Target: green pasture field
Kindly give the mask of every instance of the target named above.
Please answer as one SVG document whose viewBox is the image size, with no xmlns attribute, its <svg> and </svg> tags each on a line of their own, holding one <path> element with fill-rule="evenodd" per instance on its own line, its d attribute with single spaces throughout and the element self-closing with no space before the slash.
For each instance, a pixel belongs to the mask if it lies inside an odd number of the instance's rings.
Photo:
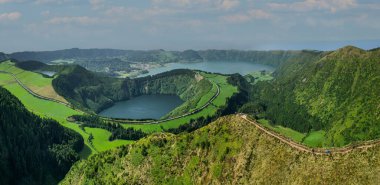
<svg viewBox="0 0 380 185">
<path fill-rule="evenodd" d="M 79 125 L 67 121 L 66 118 L 72 115 L 82 114 L 80 111 L 74 110 L 61 104 L 37 98 L 30 94 L 20 86 L 17 83 L 10 74 L 0 74 L 0 84 L 18 98 L 25 106 L 30 111 L 40 116 L 54 119 L 64 126 L 73 130 L 82 135 L 86 145 L 82 153 L 82 157 L 85 157 L 91 154 L 107 150 L 122 145 L 131 143 L 134 141 L 121 140 L 117 140 L 110 142 L 108 139 L 111 134 L 109 131 L 97 128 L 85 128 L 85 130 L 80 129 Z M 203 73 L 203 75 L 214 84 L 218 84 L 220 88 L 220 94 L 210 105 L 200 112 L 195 114 L 178 119 L 158 124 L 150 125 L 145 125 L 123 124 L 124 128 L 132 127 L 136 129 L 140 129 L 147 133 L 158 132 L 164 129 L 175 128 L 190 121 L 190 119 L 196 119 L 200 117 L 205 117 L 214 115 L 218 108 L 225 105 L 228 97 L 231 97 L 234 93 L 238 92 L 237 88 L 227 82 L 227 76 Z M 14 66 L 14 64 L 10 62 L 4 62 L 0 64 L 0 70 L 7 71 L 15 74 L 26 86 L 51 86 L 52 78 L 45 78 L 40 74 L 28 71 L 25 71 Z M 213 85 L 212 89 L 198 102 L 197 107 L 200 107 L 206 103 L 217 91 L 217 86 Z M 90 134 L 91 132 L 94 138 L 91 145 L 88 140 Z"/>
<path fill-rule="evenodd" d="M 317 147 L 323 147 L 324 138 L 325 138 L 326 131 L 322 130 L 318 131 L 313 131 L 308 134 L 305 138 L 303 142 L 305 144 L 308 146 Z"/>
<path fill-rule="evenodd" d="M 51 118 L 56 120 L 62 125 L 75 131 L 80 134 L 84 139 L 86 147 L 81 153 L 82 157 L 86 157 L 90 154 L 96 153 L 96 151 L 104 151 L 105 147 L 107 149 L 122 145 L 131 143 L 131 141 L 119 140 L 112 142 L 108 141 L 109 132 L 105 130 L 102 131 L 86 132 L 79 128 L 79 125 L 67 121 L 66 118 L 70 116 L 75 115 L 82 114 L 81 112 L 72 109 L 62 104 L 57 103 L 50 101 L 40 99 L 35 97 L 30 94 L 25 90 L 8 74 L 0 74 L 0 84 L 18 98 L 24 105 L 28 110 L 42 117 Z M 88 142 L 89 133 L 93 133 L 94 138 L 92 147 Z M 39 81 L 44 78 L 41 74 L 39 78 L 35 77 L 34 81 Z M 18 68 L 14 71 L 19 71 Z M 13 73 L 13 70 L 8 71 Z M 2 64 L 1 67 L 5 67 Z M 31 84 L 33 81 L 30 81 Z"/>
<path fill-rule="evenodd" d="M 313 147 L 323 147 L 323 144 L 326 132 L 323 130 L 317 131 L 313 131 L 307 134 L 303 133 L 301 133 L 290 128 L 285 127 L 278 125 L 273 125 L 269 124 L 269 121 L 264 119 L 259 119 L 261 120 L 257 120 L 260 124 L 264 126 L 293 140 L 306 145 L 306 146 Z"/>
<path fill-rule="evenodd" d="M 233 94 L 238 92 L 238 91 L 237 87 L 230 84 L 227 81 L 228 76 L 226 76 L 215 74 L 210 74 L 204 73 L 203 75 L 212 82 L 218 84 L 220 88 L 220 93 L 218 97 L 211 103 L 217 107 L 224 106 L 226 103 L 227 98 L 231 97 Z"/>
<path fill-rule="evenodd" d="M 254 78 L 255 79 L 253 83 L 251 82 L 250 82 L 251 80 L 248 81 L 253 84 L 255 84 L 260 81 L 268 81 L 274 79 L 274 76 L 273 78 L 272 73 L 265 72 L 267 73 L 263 74 L 261 72 L 257 71 L 255 72 L 253 72 L 247 75 L 248 76 L 250 76 Z"/>
<path fill-rule="evenodd" d="M 264 119 L 261 119 L 257 121 L 262 125 L 281 134 L 298 142 L 301 143 L 304 138 L 307 135 L 303 133 L 301 133 L 290 128 L 285 127 L 278 125 L 273 125 L 269 124 L 269 121 Z"/>
<path fill-rule="evenodd" d="M 109 141 L 108 139 L 111 135 L 112 134 L 108 131 L 103 129 L 97 128 L 84 127 L 85 131 L 85 132 L 89 134 L 90 134 L 91 132 L 94 137 L 94 139 L 92 140 L 94 148 L 99 152 L 105 151 L 110 149 L 115 148 L 122 145 L 133 143 L 133 141 L 123 140 L 119 140 Z"/>
<path fill-rule="evenodd" d="M 0 69 L 1 71 L 5 71 L 13 73 L 21 82 L 36 93 L 46 97 L 54 98 L 63 102 L 67 102 L 65 99 L 57 94 L 52 86 L 52 82 L 53 78 L 46 78 L 41 75 L 42 74 L 32 72 L 30 71 L 26 71 L 15 66 L 15 64 L 9 61 L 4 62 L 0 63 Z"/>
</svg>

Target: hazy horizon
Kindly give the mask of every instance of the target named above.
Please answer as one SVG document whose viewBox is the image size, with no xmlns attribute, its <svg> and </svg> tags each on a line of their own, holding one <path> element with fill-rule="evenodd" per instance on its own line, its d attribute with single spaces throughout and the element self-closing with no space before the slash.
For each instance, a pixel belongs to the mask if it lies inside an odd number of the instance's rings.
<svg viewBox="0 0 380 185">
<path fill-rule="evenodd" d="M 342 42 L 330 43 L 323 45 L 322 44 L 318 45 L 313 45 L 317 47 L 310 47 L 311 44 L 289 45 L 281 47 L 280 43 L 278 46 L 273 45 L 267 48 L 256 49 L 234 48 L 210 48 L 196 49 L 192 48 L 180 49 L 174 50 L 176 49 L 169 49 L 157 48 L 147 49 L 121 48 L 107 48 L 103 47 L 95 48 L 81 48 L 75 47 L 65 48 L 61 48 L 49 50 L 24 50 L 7 52 L 3 51 L 0 51 L 8 54 L 20 52 L 37 52 L 52 51 L 72 49 L 103 49 L 124 50 L 147 51 L 158 50 L 173 51 L 196 50 L 194 51 L 209 50 L 233 50 L 256 51 L 260 51 L 283 50 L 309 50 L 330 51 L 335 50 L 347 46 L 354 46 L 366 50 L 372 49 L 380 47 L 380 40 L 376 40 L 372 41 L 355 41 L 357 42 L 352 41 Z"/>
<path fill-rule="evenodd" d="M 333 50 L 348 45 L 352 45 L 365 49 L 380 47 L 380 27 L 377 23 L 380 16 L 380 2 L 373 0 L 289 0 L 284 1 L 274 0 L 269 1 L 251 0 L 156 0 L 141 1 L 133 0 L 127 2 L 120 0 L 109 1 L 101 0 L 86 0 L 82 1 L 68 0 L 0 0 L 0 51 L 7 53 L 23 51 L 48 51 L 72 48 L 106 48 L 134 50 L 152 50 L 156 49 L 173 50 L 181 50 L 192 49 L 196 50 L 213 49 L 266 50 L 298 50 L 303 49 L 326 50 Z"/>
</svg>

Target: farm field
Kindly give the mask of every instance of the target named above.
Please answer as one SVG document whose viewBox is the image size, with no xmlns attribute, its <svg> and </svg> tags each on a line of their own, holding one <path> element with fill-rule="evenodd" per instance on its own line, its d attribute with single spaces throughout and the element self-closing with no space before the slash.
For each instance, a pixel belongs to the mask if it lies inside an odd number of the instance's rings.
<svg viewBox="0 0 380 185">
<path fill-rule="evenodd" d="M 9 61 L 4 62 L 0 63 L 0 70 L 3 71 L 10 72 L 16 75 L 18 79 L 30 89 L 34 92 L 43 96 L 46 97 L 58 100 L 64 102 L 68 103 L 67 102 L 64 98 L 56 93 L 52 85 L 52 82 L 53 78 L 46 78 L 41 75 L 41 74 L 28 71 L 21 69 L 15 66 L 15 64 Z"/>
</svg>

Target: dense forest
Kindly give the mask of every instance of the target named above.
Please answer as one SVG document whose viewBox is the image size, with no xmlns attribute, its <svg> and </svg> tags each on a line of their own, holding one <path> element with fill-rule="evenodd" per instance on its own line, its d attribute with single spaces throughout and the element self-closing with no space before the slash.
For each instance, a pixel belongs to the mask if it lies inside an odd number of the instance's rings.
<svg viewBox="0 0 380 185">
<path fill-rule="evenodd" d="M 0 52 L 0 62 L 4 61 L 8 59 L 8 56 L 4 53 Z"/>
<path fill-rule="evenodd" d="M 296 61 L 301 61 L 308 60 L 312 58 L 319 57 L 325 53 L 321 51 L 305 50 L 295 51 L 286 51 L 282 50 L 276 51 L 253 51 L 231 50 L 205 50 L 198 52 L 201 57 L 205 60 L 212 61 L 245 61 L 255 63 L 268 65 L 276 68 L 286 63 Z"/>
<path fill-rule="evenodd" d="M 6 90 L 0 87 L 0 164 L 0 184 L 54 184 L 58 183 L 65 175 L 73 163 L 79 160 L 78 152 L 83 148 L 83 140 L 80 135 L 59 125 L 56 121 L 39 117 L 26 110 L 19 100 L 12 95 Z"/>
<path fill-rule="evenodd" d="M 180 115 L 194 107 L 203 94 L 207 93 L 213 85 L 207 80 L 202 78 L 197 78 L 198 74 L 196 72 L 189 70 L 175 70 L 151 76 L 133 79 L 128 78 L 122 79 L 108 77 L 91 72 L 82 67 L 73 65 L 61 71 L 58 77 L 53 80 L 53 86 L 58 93 L 69 100 L 74 105 L 91 111 L 98 112 L 108 107 L 112 106 L 114 102 L 129 99 L 140 95 L 151 94 L 171 94 L 178 95 L 185 103 L 175 110 L 175 115 Z"/>
<path fill-rule="evenodd" d="M 366 140 L 380 138 L 380 108 L 379 110 L 380 101 L 379 97 L 380 89 L 373 84 L 380 84 L 380 67 L 379 62 L 380 54 L 379 50 L 366 51 L 353 47 L 349 46 L 333 52 L 305 60 L 294 61 L 285 63 L 278 68 L 274 74 L 275 79 L 268 82 L 260 82 L 252 88 L 251 97 L 251 101 L 242 107 L 241 111 L 252 114 L 259 118 L 269 119 L 273 124 L 277 124 L 292 128 L 298 131 L 305 133 L 315 130 L 327 130 L 325 146 L 341 146 L 356 141 Z"/>
<path fill-rule="evenodd" d="M 124 128 L 120 123 L 109 121 L 104 120 L 100 118 L 96 115 L 74 115 L 69 118 L 78 124 L 80 124 L 80 128 L 85 131 L 85 127 L 95 128 L 99 128 L 104 129 L 110 132 L 111 132 L 111 136 L 109 138 L 110 142 L 117 139 L 130 140 L 138 140 L 146 136 L 147 136 L 147 134 L 140 130 L 136 130 L 133 128 Z"/>
</svg>

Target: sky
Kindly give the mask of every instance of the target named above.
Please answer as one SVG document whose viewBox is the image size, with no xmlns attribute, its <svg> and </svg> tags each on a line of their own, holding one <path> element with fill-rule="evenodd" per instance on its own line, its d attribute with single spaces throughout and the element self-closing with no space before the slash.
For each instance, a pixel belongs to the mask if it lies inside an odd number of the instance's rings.
<svg viewBox="0 0 380 185">
<path fill-rule="evenodd" d="M 0 51 L 4 52 L 54 50 L 72 48 L 104 48 L 146 50 L 156 49 L 175 50 L 193 49 L 197 50 L 208 49 L 239 49 L 243 50 L 304 49 L 330 50 L 349 45 L 353 45 L 366 49 L 380 47 L 380 0 L 374 0 L 111 0 L 0 0 Z"/>
</svg>

